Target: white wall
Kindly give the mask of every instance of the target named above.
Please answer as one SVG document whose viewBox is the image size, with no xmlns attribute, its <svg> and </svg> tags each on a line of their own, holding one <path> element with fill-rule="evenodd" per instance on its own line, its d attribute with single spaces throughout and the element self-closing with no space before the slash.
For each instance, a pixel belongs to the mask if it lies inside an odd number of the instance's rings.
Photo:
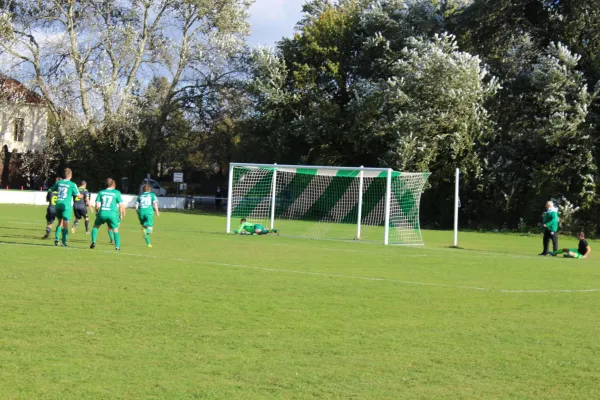
<svg viewBox="0 0 600 400">
<path fill-rule="evenodd" d="M 0 148 L 5 144 L 10 152 L 22 153 L 28 151 L 42 151 L 46 140 L 48 112 L 45 106 L 19 103 L 0 103 Z M 22 118 L 24 121 L 24 136 L 22 142 L 14 142 L 15 124 L 15 118 Z"/>
<path fill-rule="evenodd" d="M 17 204 L 40 205 L 47 205 L 46 198 L 48 192 L 42 191 L 29 191 L 7 190 L 0 190 L 0 204 Z M 158 197 L 159 204 L 159 208 L 164 209 L 184 209 L 185 205 L 185 198 L 165 197 Z M 123 199 L 127 207 L 130 208 L 134 207 L 137 196 L 131 195 L 123 195 Z M 92 202 L 95 201 L 96 194 L 92 192 L 91 196 Z"/>
</svg>

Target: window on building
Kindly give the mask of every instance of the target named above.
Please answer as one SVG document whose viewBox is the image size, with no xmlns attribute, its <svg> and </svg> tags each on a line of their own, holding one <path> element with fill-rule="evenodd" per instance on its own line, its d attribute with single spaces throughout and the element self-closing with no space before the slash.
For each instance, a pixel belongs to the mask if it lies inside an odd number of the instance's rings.
<svg viewBox="0 0 600 400">
<path fill-rule="evenodd" d="M 15 121 L 14 141 L 17 142 L 23 142 L 24 138 L 24 119 L 22 118 L 16 118 Z"/>
</svg>

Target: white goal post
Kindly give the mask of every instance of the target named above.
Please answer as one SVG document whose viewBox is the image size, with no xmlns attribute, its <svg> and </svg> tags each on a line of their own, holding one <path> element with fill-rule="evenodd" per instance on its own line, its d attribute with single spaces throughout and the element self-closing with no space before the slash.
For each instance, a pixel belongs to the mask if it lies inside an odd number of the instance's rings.
<svg viewBox="0 0 600 400">
<path fill-rule="evenodd" d="M 316 239 L 347 240 L 359 240 L 402 245 L 423 245 L 419 219 L 420 198 L 430 173 L 414 173 L 400 172 L 382 168 L 309 166 L 293 165 L 231 163 L 229 170 L 229 184 L 227 208 L 227 232 L 231 233 L 241 219 L 246 218 L 249 222 L 262 225 L 268 229 L 277 229 L 282 235 Z"/>
</svg>

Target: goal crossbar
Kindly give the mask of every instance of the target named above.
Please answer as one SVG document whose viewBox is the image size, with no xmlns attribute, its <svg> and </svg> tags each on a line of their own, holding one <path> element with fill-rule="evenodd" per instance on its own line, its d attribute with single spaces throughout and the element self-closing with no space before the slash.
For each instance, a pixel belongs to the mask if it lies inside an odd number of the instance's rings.
<svg viewBox="0 0 600 400">
<path fill-rule="evenodd" d="M 381 168 L 359 167 L 345 167 L 325 166 L 303 165 L 296 165 L 274 164 L 264 164 L 242 163 L 230 163 L 230 167 L 237 167 L 235 166 L 244 167 L 273 168 L 276 169 L 280 168 L 301 169 L 333 170 L 356 171 L 364 170 L 375 171 L 387 171 L 391 169 L 387 168 Z"/>
</svg>

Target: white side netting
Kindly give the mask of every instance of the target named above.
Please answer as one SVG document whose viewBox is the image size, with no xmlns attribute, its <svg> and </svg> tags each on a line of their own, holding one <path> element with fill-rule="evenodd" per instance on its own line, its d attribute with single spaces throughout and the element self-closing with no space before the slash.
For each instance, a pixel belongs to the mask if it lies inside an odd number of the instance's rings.
<svg viewBox="0 0 600 400">
<path fill-rule="evenodd" d="M 419 244 L 423 244 L 423 239 L 419 219 L 421 195 L 429 175 L 420 173 L 402 173 L 401 175 L 392 179 L 392 192 L 390 208 L 390 243 L 397 244 L 407 244 L 412 245 Z"/>
<path fill-rule="evenodd" d="M 361 170 L 329 169 L 315 167 L 233 166 L 231 218 L 233 229 L 237 228 L 240 218 L 246 218 L 251 222 L 260 224 L 271 229 L 271 222 L 284 235 L 315 239 L 352 240 L 357 239 L 368 241 L 384 242 L 387 181 L 387 171 L 362 169 L 362 207 L 358 206 L 361 201 Z M 390 243 L 417 245 L 423 243 L 419 225 L 419 200 L 428 174 L 404 174 L 394 173 L 392 180 L 390 210 Z M 360 237 L 358 231 L 359 208 L 361 216 Z"/>
</svg>

